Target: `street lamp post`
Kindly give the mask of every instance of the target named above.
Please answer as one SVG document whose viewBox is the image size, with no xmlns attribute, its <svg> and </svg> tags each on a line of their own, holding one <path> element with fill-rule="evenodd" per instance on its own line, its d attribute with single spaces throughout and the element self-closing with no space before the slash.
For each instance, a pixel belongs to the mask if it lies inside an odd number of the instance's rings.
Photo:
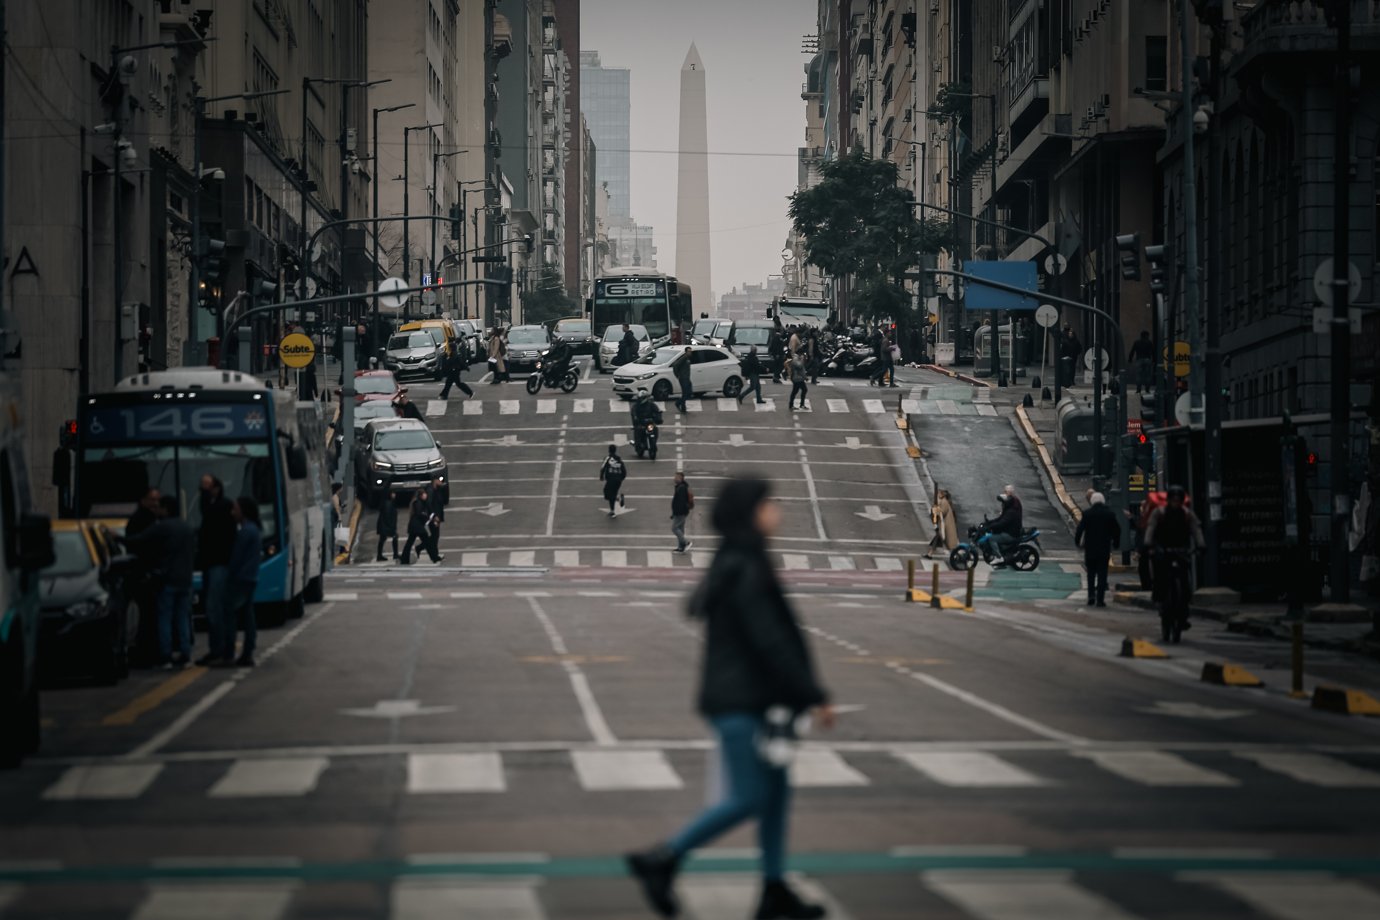
<svg viewBox="0 0 1380 920">
<path fill-rule="evenodd" d="M 489 187 L 486 179 L 478 179 L 474 180 L 465 180 L 458 183 L 460 189 L 461 207 L 461 249 L 466 248 L 468 240 L 467 215 L 468 217 L 467 202 L 468 194 L 475 190 L 467 188 L 464 186 L 479 184 L 483 184 L 486 191 Z M 468 319 L 468 287 L 461 287 L 460 292 L 464 316 Z M 468 264 L 461 262 L 461 279 L 467 279 L 469 273 Z M 478 236 L 476 227 L 476 241 Z"/>
<path fill-rule="evenodd" d="M 434 218 L 439 218 L 439 203 L 438 168 L 440 159 L 464 154 L 469 151 L 462 149 L 433 153 L 432 158 L 431 204 L 430 211 Z M 436 249 L 437 231 L 437 220 L 433 219 L 431 223 L 430 272 L 434 284 L 437 267 Z"/>
<path fill-rule="evenodd" d="M 414 107 L 415 102 L 372 109 L 372 161 L 373 167 L 372 216 L 377 220 L 379 213 L 379 195 L 380 175 L 378 119 L 380 114 L 393 112 Z M 380 317 L 379 312 L 380 302 L 377 290 L 379 279 L 379 263 L 380 249 L 377 222 L 372 227 L 373 246 L 372 271 L 372 280 L 375 293 L 372 299 L 372 313 L 371 317 L 372 341 L 376 347 L 380 340 Z"/>
<path fill-rule="evenodd" d="M 404 127 L 404 216 L 410 216 L 410 167 L 409 140 L 411 132 L 427 130 L 443 126 L 440 123 L 430 123 L 425 125 Z M 402 277 L 410 282 L 411 261 L 410 256 L 410 235 L 409 230 L 410 222 L 404 221 L 403 249 L 404 261 Z"/>
</svg>

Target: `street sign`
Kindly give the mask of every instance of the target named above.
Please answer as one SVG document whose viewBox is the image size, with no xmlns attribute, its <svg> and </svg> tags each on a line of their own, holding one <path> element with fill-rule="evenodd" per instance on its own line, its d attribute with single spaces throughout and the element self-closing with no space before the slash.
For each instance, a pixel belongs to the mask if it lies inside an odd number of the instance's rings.
<svg viewBox="0 0 1380 920">
<path fill-rule="evenodd" d="M 308 337 L 300 333 L 291 333 L 283 338 L 278 345 L 278 353 L 281 360 L 284 365 L 291 368 L 304 368 L 314 361 L 316 350 L 313 341 Z"/>
<path fill-rule="evenodd" d="M 781 255 L 783 262 L 788 263 L 792 262 L 794 259 L 794 253 L 791 249 L 787 248 L 782 250 Z"/>
<path fill-rule="evenodd" d="M 1060 275 L 1066 270 L 1068 263 L 1067 257 L 1059 253 L 1052 253 L 1046 257 L 1044 264 L 1046 274 L 1055 276 Z"/>
<path fill-rule="evenodd" d="M 422 278 L 421 285 L 424 287 L 431 285 L 431 277 L 430 273 L 423 273 Z"/>
<path fill-rule="evenodd" d="M 437 302 L 437 294 L 435 290 L 429 289 L 423 292 L 423 302 L 427 307 L 435 306 Z"/>
<path fill-rule="evenodd" d="M 1334 311 L 1332 306 L 1321 306 L 1313 308 L 1312 323 L 1312 332 L 1319 334 L 1330 334 Z M 1362 312 L 1358 310 L 1348 310 L 1348 321 L 1351 334 L 1358 335 L 1362 333 Z"/>
<path fill-rule="evenodd" d="M 1084 363 L 1087 370 L 1094 371 L 1095 369 L 1094 363 L 1097 358 L 1094 349 L 1090 348 L 1086 350 L 1084 357 Z M 1101 368 L 1104 372 L 1110 369 L 1110 358 L 1109 354 L 1105 348 L 1100 348 L 1095 350 L 1100 352 Z"/>
<path fill-rule="evenodd" d="M 1174 346 L 1173 371 L 1175 376 L 1180 378 L 1188 376 L 1190 372 L 1190 362 L 1191 350 L 1189 342 L 1175 341 Z M 1162 350 L 1162 358 L 1167 356 L 1169 350 L 1166 348 Z"/>
<path fill-rule="evenodd" d="M 1044 328 L 1050 328 L 1056 325 L 1059 319 L 1059 312 L 1057 308 L 1050 304 L 1043 304 L 1035 311 L 1035 319 L 1037 324 Z"/>
<path fill-rule="evenodd" d="M 1326 258 L 1318 265 L 1313 277 L 1314 292 L 1322 303 L 1327 306 L 1333 306 L 1334 259 Z M 1360 269 L 1353 261 L 1348 263 L 1348 284 L 1347 291 L 1348 303 L 1354 303 L 1360 292 L 1362 281 Z"/>
<path fill-rule="evenodd" d="M 1033 295 L 1038 293 L 1038 281 L 1035 263 L 1026 261 L 988 261 L 979 260 L 964 262 L 963 269 L 966 274 L 1028 291 Z M 1039 304 L 1034 296 L 1019 294 L 982 285 L 979 281 L 970 281 L 964 300 L 965 310 L 990 310 L 1035 311 Z"/>
<path fill-rule="evenodd" d="M 1189 426 L 1191 419 L 1191 394 L 1186 392 L 1178 396 L 1175 402 L 1174 409 L 1175 418 L 1180 425 L 1185 426 Z"/>
<path fill-rule="evenodd" d="M 381 305 L 391 310 L 398 310 L 402 308 L 408 299 L 408 295 L 404 293 L 395 293 L 408 287 L 407 283 L 401 278 L 391 277 L 381 282 L 378 286 L 379 298 Z"/>
</svg>

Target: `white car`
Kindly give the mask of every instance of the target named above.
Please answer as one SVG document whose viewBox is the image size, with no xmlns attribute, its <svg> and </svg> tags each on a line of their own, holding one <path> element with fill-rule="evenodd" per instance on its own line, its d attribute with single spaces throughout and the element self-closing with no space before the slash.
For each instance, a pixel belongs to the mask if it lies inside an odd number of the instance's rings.
<svg viewBox="0 0 1380 920">
<path fill-rule="evenodd" d="M 620 396 L 633 397 L 640 389 L 647 389 L 654 399 L 662 401 L 678 397 L 680 393 L 680 386 L 671 363 L 685 354 L 686 346 L 667 346 L 658 349 L 651 355 L 634 363 L 614 368 L 613 391 Z M 690 351 L 692 391 L 696 394 L 719 394 L 732 398 L 737 397 L 742 390 L 743 382 L 739 360 L 726 349 L 712 346 L 688 346 Z"/>
<path fill-rule="evenodd" d="M 614 368 L 620 342 L 623 335 L 622 324 L 614 324 L 606 327 L 596 352 L 596 369 L 601 373 Z M 636 324 L 629 326 L 638 343 L 638 359 L 644 358 L 653 352 L 653 346 L 648 332 L 645 326 Z"/>
</svg>

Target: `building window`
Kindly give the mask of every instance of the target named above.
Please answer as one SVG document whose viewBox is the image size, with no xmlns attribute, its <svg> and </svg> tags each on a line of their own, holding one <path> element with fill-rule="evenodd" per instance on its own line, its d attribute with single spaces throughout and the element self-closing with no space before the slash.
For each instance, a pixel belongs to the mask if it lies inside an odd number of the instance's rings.
<svg viewBox="0 0 1380 920">
<path fill-rule="evenodd" d="M 1167 38 L 1163 36 L 1145 36 L 1145 83 L 1143 88 L 1148 92 L 1166 92 L 1168 87 L 1168 55 Z"/>
</svg>

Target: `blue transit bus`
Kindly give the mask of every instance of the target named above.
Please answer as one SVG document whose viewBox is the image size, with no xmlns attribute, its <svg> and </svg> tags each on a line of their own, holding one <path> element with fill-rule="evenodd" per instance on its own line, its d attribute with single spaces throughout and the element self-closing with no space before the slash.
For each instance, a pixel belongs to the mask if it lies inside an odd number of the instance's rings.
<svg viewBox="0 0 1380 920">
<path fill-rule="evenodd" d="M 608 326 L 626 323 L 645 326 L 653 346 L 688 344 L 688 329 L 694 318 L 693 296 L 690 285 L 653 270 L 630 267 L 612 269 L 595 280 L 593 295 L 586 304 L 595 336 L 601 335 Z"/>
<path fill-rule="evenodd" d="M 264 608 L 262 619 L 270 622 L 301 614 L 303 603 L 321 600 L 333 552 L 332 520 L 324 416 L 320 403 L 297 401 L 294 391 L 270 388 L 251 375 L 208 368 L 185 368 L 128 377 L 110 391 L 86 396 L 79 407 L 73 501 L 77 517 L 120 518 L 132 513 L 139 498 L 151 487 L 176 498 L 182 514 L 194 529 L 200 526 L 199 487 L 202 476 L 208 473 L 223 482 L 226 497 L 251 496 L 260 505 L 265 549 L 255 599 Z"/>
</svg>

